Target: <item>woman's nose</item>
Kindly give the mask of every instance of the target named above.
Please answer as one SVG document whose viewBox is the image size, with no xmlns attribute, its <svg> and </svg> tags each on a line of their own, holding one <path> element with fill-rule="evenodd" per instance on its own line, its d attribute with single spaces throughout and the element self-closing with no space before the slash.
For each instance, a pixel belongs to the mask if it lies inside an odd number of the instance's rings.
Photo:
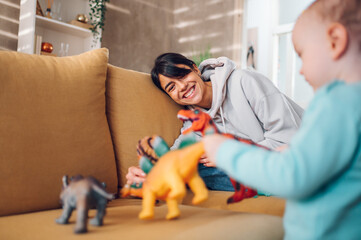
<svg viewBox="0 0 361 240">
<path fill-rule="evenodd" d="M 182 91 L 186 89 L 187 88 L 187 84 L 185 82 L 181 81 L 179 81 L 178 84 L 179 90 Z"/>
</svg>

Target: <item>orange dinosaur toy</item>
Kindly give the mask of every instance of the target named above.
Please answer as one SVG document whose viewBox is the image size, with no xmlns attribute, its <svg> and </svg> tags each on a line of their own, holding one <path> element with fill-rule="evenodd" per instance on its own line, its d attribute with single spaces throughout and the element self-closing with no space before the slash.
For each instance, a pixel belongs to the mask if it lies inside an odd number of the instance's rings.
<svg viewBox="0 0 361 240">
<path fill-rule="evenodd" d="M 191 121 L 192 123 L 191 127 L 185 130 L 182 134 L 186 134 L 193 131 L 199 131 L 203 136 L 209 134 L 213 134 L 217 133 L 222 135 L 239 141 L 244 143 L 258 146 L 270 150 L 263 146 L 257 144 L 250 140 L 238 137 L 231 134 L 221 133 L 217 128 L 211 117 L 206 113 L 198 109 L 194 110 L 180 110 L 177 116 L 180 120 L 185 121 Z M 235 190 L 235 194 L 228 198 L 227 203 L 233 203 L 241 201 L 246 198 L 251 198 L 257 195 L 257 191 L 243 185 L 230 178 L 232 184 Z"/>
<path fill-rule="evenodd" d="M 185 184 L 187 184 L 195 196 L 192 201 L 193 204 L 197 204 L 205 201 L 208 197 L 208 191 L 202 179 L 198 174 L 198 163 L 199 159 L 204 152 L 204 147 L 202 142 L 198 142 L 184 148 L 170 151 L 161 156 L 149 173 L 143 185 L 142 190 L 143 199 L 142 206 L 142 210 L 139 215 L 139 219 L 151 219 L 154 215 L 154 206 L 156 199 L 166 200 L 168 208 L 168 213 L 165 219 L 173 219 L 180 216 L 180 211 L 178 207 L 178 201 L 182 199 L 186 193 L 186 189 Z"/>
</svg>

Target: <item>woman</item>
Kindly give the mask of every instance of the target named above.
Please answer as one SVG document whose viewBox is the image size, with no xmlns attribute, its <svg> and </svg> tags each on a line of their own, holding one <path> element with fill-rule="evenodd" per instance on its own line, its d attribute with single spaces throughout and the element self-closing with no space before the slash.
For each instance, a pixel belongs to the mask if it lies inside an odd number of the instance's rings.
<svg viewBox="0 0 361 240">
<path fill-rule="evenodd" d="M 237 69 L 235 63 L 226 57 L 222 57 L 215 59 L 208 59 L 202 62 L 198 68 L 193 61 L 178 53 L 166 53 L 161 55 L 155 60 L 155 64 L 151 72 L 153 83 L 161 90 L 170 96 L 176 103 L 192 108 L 197 107 L 208 113 L 213 119 L 218 128 L 223 132 L 233 134 L 240 137 L 245 138 L 272 149 L 276 149 L 288 144 L 300 125 L 303 109 L 279 91 L 268 78 L 254 71 Z M 204 156 L 200 159 L 199 172 L 209 189 L 230 191 L 234 190 L 227 176 L 219 170 Z M 138 167 L 130 167 L 127 176 L 128 184 L 144 182 L 145 173 Z M 180 135 L 171 148 L 176 148 L 184 135 Z M 190 126 L 191 122 L 185 122 L 182 131 Z"/>
</svg>

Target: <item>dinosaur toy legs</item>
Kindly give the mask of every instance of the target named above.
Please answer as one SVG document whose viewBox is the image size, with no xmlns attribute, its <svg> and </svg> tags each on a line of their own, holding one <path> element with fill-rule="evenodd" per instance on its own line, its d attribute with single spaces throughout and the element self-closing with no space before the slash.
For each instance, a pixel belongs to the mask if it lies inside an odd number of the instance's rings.
<svg viewBox="0 0 361 240">
<path fill-rule="evenodd" d="M 182 179 L 173 180 L 174 185 L 169 187 L 174 190 L 172 190 L 168 193 L 168 197 L 165 199 L 168 207 L 168 213 L 166 219 L 171 220 L 169 219 L 174 219 L 180 216 L 180 211 L 178 207 L 178 201 L 184 197 L 186 193 L 186 189 L 182 180 Z M 192 201 L 192 204 L 198 204 L 204 201 L 208 198 L 208 193 L 203 181 L 197 172 L 189 181 L 188 184 L 191 190 L 195 195 Z M 154 205 L 158 194 L 156 194 L 148 188 L 143 188 L 143 201 L 142 203 L 143 209 L 139 216 L 140 219 L 149 219 L 153 218 L 154 214 Z"/>
</svg>

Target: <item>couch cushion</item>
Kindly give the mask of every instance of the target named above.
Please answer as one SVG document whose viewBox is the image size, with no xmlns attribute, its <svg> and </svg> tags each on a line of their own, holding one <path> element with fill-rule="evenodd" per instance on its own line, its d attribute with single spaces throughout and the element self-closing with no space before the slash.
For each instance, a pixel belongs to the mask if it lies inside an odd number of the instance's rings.
<svg viewBox="0 0 361 240">
<path fill-rule="evenodd" d="M 154 86 L 149 74 L 123 69 L 109 65 L 108 69 L 107 86 L 107 113 L 115 150 L 118 167 L 119 181 L 119 187 L 123 186 L 126 174 L 130 166 L 138 165 L 136 150 L 136 145 L 139 139 L 156 134 L 162 136 L 170 146 L 180 133 L 182 122 L 176 116 L 181 107 L 173 102 L 169 97 Z"/>
<path fill-rule="evenodd" d="M 162 205 L 155 208 L 155 218 L 152 220 L 139 220 L 137 216 L 141 210 L 140 201 L 124 199 L 119 199 L 111 203 L 107 209 L 107 214 L 104 219 L 104 226 L 100 227 L 95 227 L 88 224 L 88 228 L 89 232 L 82 236 L 76 235 L 73 232 L 76 215 L 75 211 L 70 219 L 70 224 L 64 225 L 58 225 L 53 221 L 61 215 L 61 210 L 55 210 L 0 218 L 0 239 L 14 240 L 21 239 L 53 240 L 60 239 L 65 239 L 69 240 L 73 239 L 86 238 L 87 240 L 98 239 L 116 240 L 123 239 L 203 239 L 211 240 L 214 239 L 255 239 L 283 239 L 283 234 L 282 219 L 279 217 L 259 214 L 241 213 L 223 210 L 208 209 L 191 206 L 180 206 L 181 215 L 179 219 L 175 220 L 165 220 L 165 216 L 167 212 L 167 205 Z M 89 216 L 92 217 L 95 215 L 95 210 L 91 210 Z"/>
<path fill-rule="evenodd" d="M 59 207 L 59 195 L 62 185 L 61 179 L 64 174 L 71 176 L 76 174 L 91 175 L 108 184 L 108 191 L 115 192 L 117 187 L 117 180 L 114 153 L 105 111 L 105 86 L 108 56 L 108 49 L 99 49 L 76 56 L 60 58 L 1 51 L 0 56 L 0 183 L 0 215 L 5 215 L 54 208 Z"/>
<path fill-rule="evenodd" d="M 229 210 L 241 212 L 255 213 L 259 213 L 273 215 L 282 217 L 284 214 L 286 201 L 283 199 L 271 196 L 270 197 L 262 196 L 258 196 L 255 198 L 251 198 L 245 199 L 237 203 L 227 204 L 227 200 L 234 192 L 218 191 L 209 191 L 209 196 L 208 200 L 204 202 L 199 205 L 200 207 Z M 194 195 L 189 190 L 185 198 L 184 198 L 182 203 L 186 205 L 191 205 L 191 202 Z"/>
</svg>

